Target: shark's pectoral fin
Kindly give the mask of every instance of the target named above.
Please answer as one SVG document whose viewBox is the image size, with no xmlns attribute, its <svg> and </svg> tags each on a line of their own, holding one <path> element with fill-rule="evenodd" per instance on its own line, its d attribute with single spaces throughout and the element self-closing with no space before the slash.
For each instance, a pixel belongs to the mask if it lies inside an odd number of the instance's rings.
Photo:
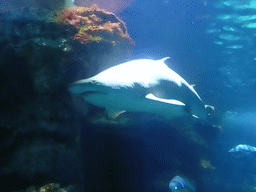
<svg viewBox="0 0 256 192">
<path fill-rule="evenodd" d="M 150 93 L 151 94 L 147 94 L 145 97 L 148 99 L 149 99 L 162 102 L 175 105 L 185 106 L 185 104 L 177 100 L 173 99 L 165 99 L 156 97 L 154 94 Z"/>
<path fill-rule="evenodd" d="M 154 94 L 151 93 L 145 96 L 148 99 L 163 103 L 168 104 L 169 104 L 170 107 L 168 108 L 169 110 L 165 113 L 163 113 L 166 119 L 170 119 L 176 116 L 188 115 L 192 115 L 194 117 L 198 119 L 198 117 L 196 115 L 192 114 L 190 106 L 185 105 L 183 102 L 173 99 L 165 99 L 156 97 Z"/>
<path fill-rule="evenodd" d="M 123 110 L 120 110 L 106 109 L 106 112 L 109 119 L 115 119 L 116 118 L 121 114 L 127 111 Z"/>
<path fill-rule="evenodd" d="M 169 119 L 175 118 L 179 116 L 187 115 L 189 114 L 188 110 L 189 111 L 188 107 L 183 103 L 180 101 L 173 99 L 169 99 L 159 98 L 154 95 L 155 94 L 150 93 L 145 96 L 146 99 L 152 100 L 157 107 L 155 113 L 157 113 L 163 115 L 166 119 L 170 120 Z M 160 110 L 160 111 L 158 110 L 159 108 Z"/>
</svg>

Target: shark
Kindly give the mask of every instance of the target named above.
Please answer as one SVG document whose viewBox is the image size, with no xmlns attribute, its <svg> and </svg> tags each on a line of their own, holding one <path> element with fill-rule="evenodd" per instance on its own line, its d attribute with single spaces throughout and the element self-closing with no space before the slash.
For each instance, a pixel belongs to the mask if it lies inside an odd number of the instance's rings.
<svg viewBox="0 0 256 192">
<path fill-rule="evenodd" d="M 71 93 L 81 95 L 83 99 L 92 104 L 97 106 L 106 108 L 106 111 L 109 118 L 115 118 L 125 112 L 146 112 L 164 116 L 167 120 L 181 116 L 193 116 L 200 119 L 205 120 L 207 116 L 206 108 L 204 105 L 202 100 L 195 90 L 192 85 L 190 85 L 179 75 L 167 66 L 165 63 L 170 57 L 166 57 L 159 60 L 143 59 L 133 60 L 109 68 L 92 77 L 74 82 L 69 85 L 68 89 Z"/>
</svg>

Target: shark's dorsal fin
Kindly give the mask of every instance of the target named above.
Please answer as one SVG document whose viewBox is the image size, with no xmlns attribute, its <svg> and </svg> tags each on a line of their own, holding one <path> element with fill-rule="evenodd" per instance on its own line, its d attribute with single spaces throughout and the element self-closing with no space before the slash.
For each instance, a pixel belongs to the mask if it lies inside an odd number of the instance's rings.
<svg viewBox="0 0 256 192">
<path fill-rule="evenodd" d="M 127 111 L 123 110 L 120 110 L 106 109 L 106 112 L 109 119 L 115 119 L 116 118 L 121 114 Z"/>
<path fill-rule="evenodd" d="M 171 58 L 169 57 L 165 57 L 159 60 L 160 61 L 165 62 L 167 60 Z"/>
</svg>

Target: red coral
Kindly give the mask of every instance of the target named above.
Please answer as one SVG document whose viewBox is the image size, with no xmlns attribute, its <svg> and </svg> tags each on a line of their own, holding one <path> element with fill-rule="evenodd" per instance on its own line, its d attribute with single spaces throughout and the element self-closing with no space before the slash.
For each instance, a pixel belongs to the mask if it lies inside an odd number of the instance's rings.
<svg viewBox="0 0 256 192">
<path fill-rule="evenodd" d="M 60 17 L 59 22 L 66 24 L 70 24 L 76 27 L 78 31 L 74 38 L 74 39 L 79 41 L 84 44 L 85 44 L 99 38 L 106 42 L 120 42 L 124 40 L 126 42 L 131 40 L 129 36 L 126 28 L 125 23 L 112 13 L 106 11 L 102 9 L 99 9 L 97 5 L 94 5 L 90 7 L 73 7 L 68 9 L 62 10 L 59 14 Z"/>
<path fill-rule="evenodd" d="M 65 10 L 61 13 L 62 15 L 60 21 L 62 23 L 67 23 L 67 22 L 72 25 L 75 25 L 76 26 L 80 24 L 82 17 L 78 15 L 74 12 L 70 10 Z"/>
</svg>

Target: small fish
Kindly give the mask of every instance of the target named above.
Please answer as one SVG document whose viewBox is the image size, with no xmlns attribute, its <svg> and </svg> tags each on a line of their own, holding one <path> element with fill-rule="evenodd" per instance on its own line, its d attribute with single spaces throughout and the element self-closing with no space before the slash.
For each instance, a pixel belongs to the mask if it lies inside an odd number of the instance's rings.
<svg viewBox="0 0 256 192">
<path fill-rule="evenodd" d="M 240 144 L 238 145 L 233 148 L 229 150 L 229 152 L 234 153 L 247 153 L 256 152 L 256 147 L 255 147 L 248 145 L 244 144 Z"/>
<path fill-rule="evenodd" d="M 172 191 L 181 190 L 186 188 L 192 190 L 192 191 L 196 191 L 196 190 L 186 179 L 182 178 L 179 176 L 175 176 L 170 182 L 169 187 Z"/>
</svg>

